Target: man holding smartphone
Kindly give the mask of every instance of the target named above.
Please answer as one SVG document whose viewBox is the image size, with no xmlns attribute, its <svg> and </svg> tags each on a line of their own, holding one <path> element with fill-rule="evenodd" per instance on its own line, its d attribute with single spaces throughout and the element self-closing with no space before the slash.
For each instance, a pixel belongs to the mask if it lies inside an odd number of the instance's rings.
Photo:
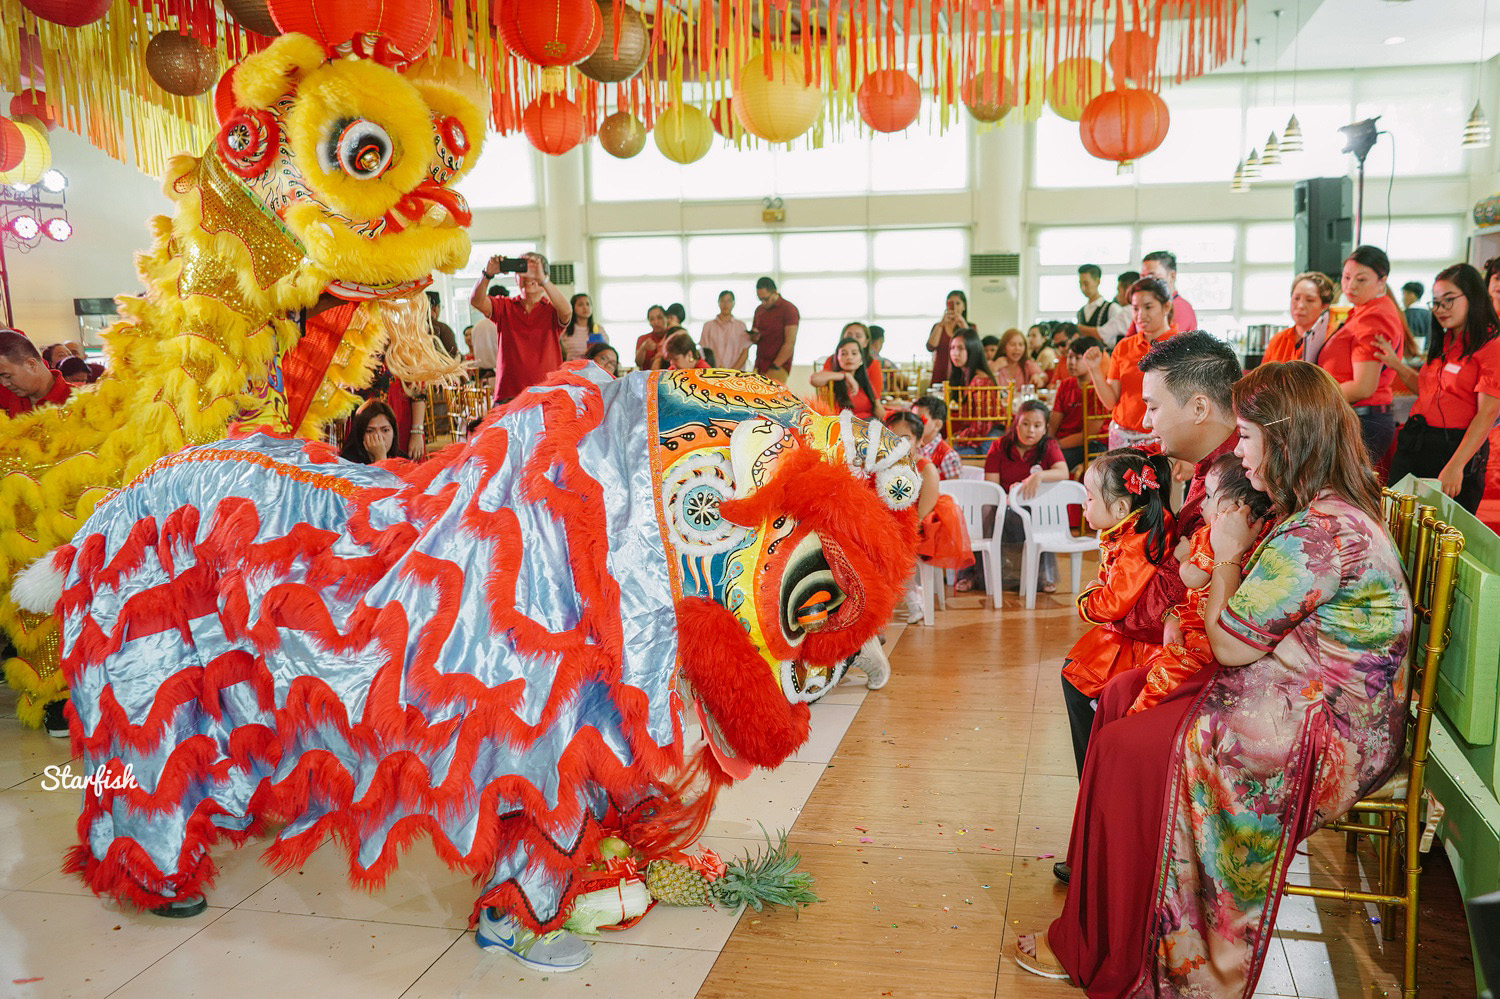
<svg viewBox="0 0 1500 999">
<path fill-rule="evenodd" d="M 497 349 L 495 403 L 505 403 L 529 387 L 539 383 L 562 364 L 561 336 L 572 312 L 568 298 L 549 280 L 550 272 L 546 258 L 538 253 L 527 253 L 515 259 L 497 255 L 489 258 L 471 295 L 471 306 L 496 324 L 498 337 Z M 490 281 L 501 271 L 518 273 L 519 293 L 514 297 L 490 296 L 487 290 Z"/>
<path fill-rule="evenodd" d="M 756 292 L 761 303 L 755 310 L 749 337 L 757 346 L 755 368 L 757 372 L 783 384 L 788 381 L 800 318 L 800 314 L 795 305 L 780 296 L 775 281 L 766 275 L 757 281 Z"/>
</svg>

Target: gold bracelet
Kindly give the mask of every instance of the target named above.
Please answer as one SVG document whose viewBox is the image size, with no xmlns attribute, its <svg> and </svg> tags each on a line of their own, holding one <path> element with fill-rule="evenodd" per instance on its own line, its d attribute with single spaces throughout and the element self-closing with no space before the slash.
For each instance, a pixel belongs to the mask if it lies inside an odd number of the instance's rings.
<svg viewBox="0 0 1500 999">
<path fill-rule="evenodd" d="M 1239 569 L 1240 565 L 1239 560 L 1224 560 L 1212 562 L 1211 570 L 1226 565 L 1232 565 Z"/>
</svg>

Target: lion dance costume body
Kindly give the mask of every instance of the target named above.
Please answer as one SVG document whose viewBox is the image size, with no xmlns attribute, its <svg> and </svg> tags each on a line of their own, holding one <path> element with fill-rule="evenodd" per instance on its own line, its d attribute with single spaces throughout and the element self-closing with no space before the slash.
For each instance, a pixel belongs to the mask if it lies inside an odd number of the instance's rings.
<svg viewBox="0 0 1500 999">
<path fill-rule="evenodd" d="M 478 903 L 507 910 L 538 933 L 560 926 L 576 893 L 575 877 L 607 830 L 618 830 L 647 854 L 696 839 L 718 786 L 787 758 L 808 736 L 808 702 L 825 693 L 888 617 L 913 562 L 918 476 L 902 442 L 876 425 L 819 416 L 771 382 L 729 371 L 644 372 L 616 381 L 581 361 L 519 397 L 474 434 L 406 475 L 340 461 L 326 445 L 262 436 L 184 449 L 101 502 L 75 539 L 41 565 L 60 585 L 65 660 L 86 768 L 135 778 L 90 785 L 69 865 L 97 892 L 153 907 L 197 894 L 215 871 L 208 851 L 221 838 L 240 843 L 271 821 L 286 822 L 267 853 L 279 867 L 298 865 L 331 833 L 347 844 L 353 882 L 378 886 L 410 840 L 427 834 L 444 860 L 487 882 Z M 684 696 L 692 698 L 707 741 L 693 753 L 684 748 Z M 689 802 L 681 793 L 688 774 L 708 788 Z"/>
<path fill-rule="evenodd" d="M 65 694 L 54 619 L 19 609 L 8 591 L 18 571 L 72 536 L 98 499 L 167 454 L 252 429 L 316 437 L 328 419 L 348 411 L 354 401 L 345 389 L 367 383 L 375 354 L 384 347 L 392 367 L 415 381 L 451 375 L 431 351 L 427 335 L 410 320 L 426 316 L 425 288 L 434 269 L 453 271 L 469 258 L 468 208 L 449 185 L 476 160 L 486 125 L 470 78 L 444 59 L 408 64 L 382 48 L 389 66 L 370 59 L 338 58 L 306 35 L 287 35 L 231 70 L 218 103 L 222 124 L 213 148 L 201 157 L 178 156 L 169 167 L 164 189 L 176 206 L 175 217 L 154 219 L 154 246 L 137 261 L 147 294 L 120 300 L 125 319 L 105 335 L 110 370 L 96 387 L 75 393 L 68 403 L 0 423 L 0 622 L 20 653 L 5 663 L 6 678 L 22 692 L 17 714 L 25 724 L 39 725 L 44 704 Z M 294 318 L 326 295 L 345 303 L 300 324 Z"/>
</svg>

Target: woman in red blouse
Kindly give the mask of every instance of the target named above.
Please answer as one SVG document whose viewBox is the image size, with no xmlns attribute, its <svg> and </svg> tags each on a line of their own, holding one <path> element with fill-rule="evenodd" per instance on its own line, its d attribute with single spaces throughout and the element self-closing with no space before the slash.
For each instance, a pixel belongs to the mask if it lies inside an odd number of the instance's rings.
<svg viewBox="0 0 1500 999">
<path fill-rule="evenodd" d="M 1406 345 L 1409 337 L 1402 312 L 1389 292 L 1386 281 L 1391 266 L 1385 252 L 1373 246 L 1360 245 L 1345 260 L 1342 275 L 1342 293 L 1353 308 L 1346 322 L 1323 344 L 1316 363 L 1332 376 L 1360 420 L 1364 443 L 1372 464 L 1381 464 L 1395 434 L 1391 388 L 1396 373 L 1381 362 L 1377 341 Z"/>
<path fill-rule="evenodd" d="M 870 381 L 864 350 L 857 339 L 848 336 L 840 341 L 833 355 L 836 366 L 835 370 L 813 372 L 809 381 L 815 386 L 831 385 L 834 403 L 839 411 L 850 410 L 856 418 L 884 420 L 885 411 Z"/>
<path fill-rule="evenodd" d="M 976 438 L 989 437 L 996 423 L 1006 421 L 1010 414 L 998 409 L 998 395 L 990 392 L 973 393 L 953 391 L 960 388 L 967 389 L 994 388 L 998 383 L 985 355 L 979 337 L 973 328 L 957 331 L 949 343 L 950 367 L 947 380 L 950 390 L 950 445 L 960 450 L 977 448 Z"/>
<path fill-rule="evenodd" d="M 1381 341 L 1382 359 L 1419 397 L 1397 440 L 1389 477 L 1393 483 L 1409 473 L 1439 480 L 1444 491 L 1472 514 L 1483 496 L 1490 450 L 1488 435 L 1500 411 L 1500 329 L 1482 275 L 1470 264 L 1458 264 L 1439 272 L 1433 284 L 1431 305 L 1435 326 L 1429 342 L 1426 362 L 1417 371 L 1406 365 L 1389 342 Z"/>
</svg>

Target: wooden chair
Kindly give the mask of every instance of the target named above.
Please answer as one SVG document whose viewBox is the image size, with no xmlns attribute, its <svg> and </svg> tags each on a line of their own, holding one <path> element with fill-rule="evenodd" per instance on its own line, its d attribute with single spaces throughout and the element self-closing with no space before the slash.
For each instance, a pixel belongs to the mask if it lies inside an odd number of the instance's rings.
<svg viewBox="0 0 1500 999">
<path fill-rule="evenodd" d="M 1012 398 L 1013 386 L 1008 382 L 1001 385 L 961 387 L 943 383 L 943 398 L 948 410 L 945 435 L 951 446 L 978 445 L 983 449 L 998 439 L 1012 418 Z M 983 426 L 983 432 L 959 437 L 959 431 L 972 426 Z"/>
<path fill-rule="evenodd" d="M 1109 426 L 1111 419 L 1111 410 L 1103 406 L 1091 385 L 1083 385 L 1084 431 L 1084 470 L 1095 459 L 1109 450 Z"/>
<path fill-rule="evenodd" d="M 1430 733 L 1439 666 L 1450 637 L 1449 622 L 1455 594 L 1459 557 L 1465 545 L 1462 533 L 1435 518 L 1435 508 L 1418 504 L 1417 497 L 1385 490 L 1385 510 L 1393 539 L 1404 557 L 1416 615 L 1406 663 L 1408 711 L 1406 755 L 1394 776 L 1382 787 L 1354 805 L 1345 819 L 1327 827 L 1348 833 L 1351 841 L 1364 834 L 1373 837 L 1377 845 L 1379 869 L 1375 891 L 1286 884 L 1285 894 L 1380 905 L 1385 939 L 1395 939 L 1395 910 L 1404 911 L 1405 942 L 1402 999 L 1416 998 L 1416 957 L 1419 917 L 1419 878 L 1421 871 L 1422 811 Z M 1404 871 L 1398 866 L 1404 856 Z"/>
</svg>

